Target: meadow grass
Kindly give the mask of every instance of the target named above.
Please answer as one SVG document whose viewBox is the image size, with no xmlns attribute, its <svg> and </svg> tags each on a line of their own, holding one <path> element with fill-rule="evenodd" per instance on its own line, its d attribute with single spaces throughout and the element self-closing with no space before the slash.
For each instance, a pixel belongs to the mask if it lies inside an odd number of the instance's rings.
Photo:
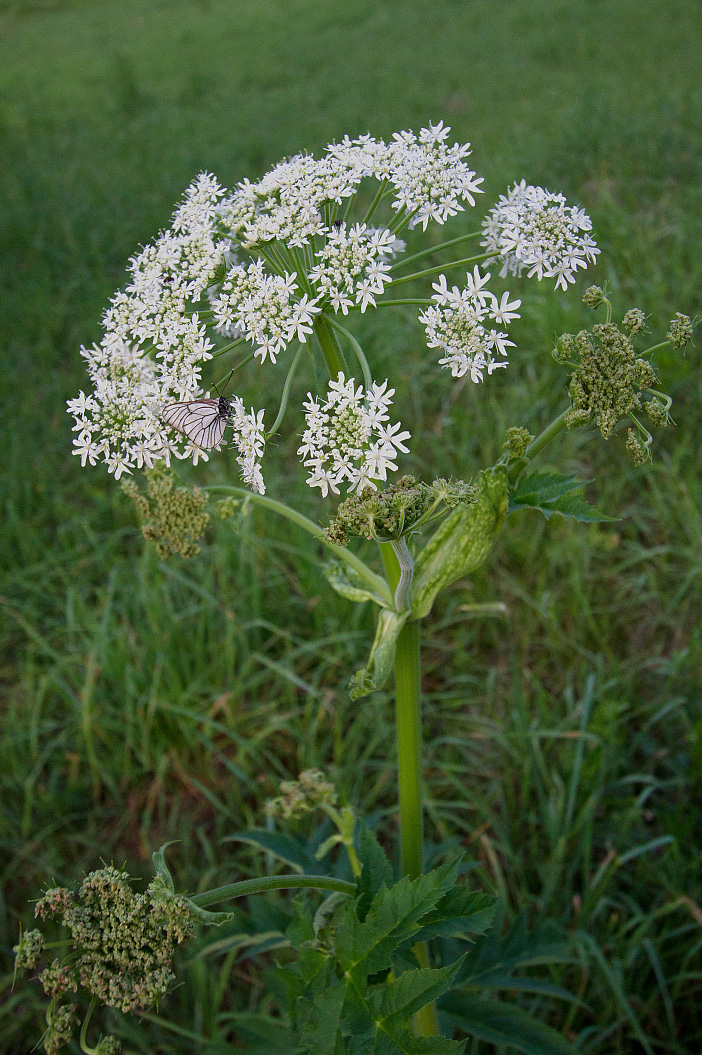
<svg viewBox="0 0 702 1055">
<path fill-rule="evenodd" d="M 702 205 L 699 58 L 702 20 L 695 0 L 641 0 L 511 0 L 507 3 L 338 0 L 13 2 L 0 5 L 0 176 L 3 190 L 2 307 L 2 670 L 4 727 L 0 744 L 2 872 L 0 1051 L 28 1053 L 42 1034 L 37 987 L 12 977 L 10 950 L 43 884 L 74 880 L 106 858 L 147 876 L 151 850 L 179 838 L 170 855 L 181 888 L 213 886 L 261 867 L 255 854 L 220 841 L 234 830 L 262 822 L 262 805 L 281 779 L 317 765 L 332 772 L 344 797 L 395 831 L 390 690 L 351 704 L 344 686 L 367 650 L 373 614 L 336 597 L 318 575 L 313 546 L 292 528 L 251 509 L 238 526 L 215 523 L 200 557 L 163 563 L 144 549 L 131 507 L 104 471 L 76 466 L 63 402 L 86 384 L 76 347 L 99 336 L 99 317 L 136 247 L 167 223 L 174 203 L 197 171 L 209 168 L 225 183 L 258 175 L 282 156 L 368 130 L 380 136 L 442 117 L 470 142 L 490 200 L 521 176 L 569 194 L 590 212 L 603 256 L 591 279 L 610 284 L 618 315 L 634 305 L 650 313 L 654 344 L 674 311 L 700 312 Z M 589 527 L 522 514 L 510 516 L 488 565 L 443 598 L 425 628 L 424 671 L 429 837 L 460 840 L 473 860 L 475 882 L 500 894 L 505 917 L 570 934 L 573 962 L 550 969 L 552 978 L 578 993 L 582 1006 L 520 996 L 589 1053 L 696 1055 L 702 1046 L 700 1010 L 702 681 L 699 352 L 660 356 L 678 428 L 659 436 L 652 465 L 634 470 L 615 441 L 575 432 L 543 460 L 590 481 L 589 496 L 621 522 Z M 548 355 L 556 334 L 591 324 L 579 297 L 588 280 L 558 299 L 525 281 L 514 363 L 478 389 L 439 377 L 411 314 L 387 310 L 362 320 L 358 332 L 378 349 L 398 391 L 398 415 L 423 441 L 412 454 L 418 471 L 467 476 L 494 460 L 510 424 L 538 430 L 564 405 L 565 376 Z M 231 1014 L 260 1006 L 260 961 L 211 932 L 188 958 L 186 982 L 158 1012 L 176 1025 L 119 1020 L 129 1051 L 221 1051 L 232 1038 Z M 292 469 L 293 435 L 269 457 L 268 488 L 322 519 L 325 511 Z M 475 620 L 465 606 L 490 600 L 505 605 L 490 618 Z M 275 899 L 250 907 L 275 930 Z M 241 395 L 259 404 L 253 368 Z M 224 454 L 216 469 L 223 481 L 236 470 Z"/>
</svg>

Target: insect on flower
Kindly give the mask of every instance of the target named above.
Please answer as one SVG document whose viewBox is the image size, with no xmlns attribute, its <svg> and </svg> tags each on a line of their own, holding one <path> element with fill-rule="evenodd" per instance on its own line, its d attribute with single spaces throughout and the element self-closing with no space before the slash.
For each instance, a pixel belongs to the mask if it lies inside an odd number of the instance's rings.
<svg viewBox="0 0 702 1055">
<path fill-rule="evenodd" d="M 164 422 L 185 435 L 199 448 L 209 450 L 219 445 L 223 437 L 225 427 L 231 421 L 233 412 L 231 402 L 222 395 L 217 398 L 207 398 L 170 404 L 165 407 L 161 415 Z"/>
</svg>

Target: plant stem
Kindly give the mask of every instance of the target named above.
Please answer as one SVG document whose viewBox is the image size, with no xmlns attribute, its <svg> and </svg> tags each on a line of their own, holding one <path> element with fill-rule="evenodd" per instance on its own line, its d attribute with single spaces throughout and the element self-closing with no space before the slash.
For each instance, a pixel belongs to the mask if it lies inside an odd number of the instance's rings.
<svg viewBox="0 0 702 1055">
<path fill-rule="evenodd" d="M 296 874 L 267 877 L 259 877 L 230 884 L 201 893 L 189 899 L 200 908 L 205 908 L 215 903 L 270 890 L 307 888 L 329 890 L 353 895 L 356 891 L 355 884 L 331 877 L 321 876 L 309 876 Z"/>
<path fill-rule="evenodd" d="M 396 729 L 398 753 L 398 774 L 400 821 L 401 873 L 415 878 L 423 873 L 423 822 L 421 772 L 421 682 L 418 620 L 406 622 L 398 638 L 395 663 L 396 681 Z M 429 1003 L 412 1017 L 417 1036 L 439 1036 L 438 1020 L 434 1003 Z M 397 591 L 401 578 L 401 567 L 391 542 L 380 546 L 390 588 Z M 412 949 L 422 969 L 430 965 L 427 943 L 417 943 Z"/>
<path fill-rule="evenodd" d="M 314 331 L 319 343 L 327 365 L 331 378 L 335 380 L 340 372 L 346 373 L 347 367 L 337 338 L 331 325 L 324 315 L 320 314 L 314 320 Z"/>
<path fill-rule="evenodd" d="M 414 570 L 414 563 L 405 539 L 401 538 L 390 542 L 398 562 L 400 573 L 394 596 L 395 608 L 399 613 L 410 609 L 410 596 Z"/>
<path fill-rule="evenodd" d="M 403 874 L 415 878 L 423 872 L 423 827 L 421 781 L 420 671 L 418 621 L 408 621 L 399 635 L 396 654 L 396 722 L 398 746 L 398 770 L 400 821 L 401 869 Z"/>
<path fill-rule="evenodd" d="M 410 275 L 405 275 L 399 278 L 393 278 L 392 283 L 393 288 L 397 285 L 440 272 L 446 271 L 447 269 L 483 261 L 494 257 L 494 253 L 485 253 L 466 258 L 447 262 L 415 273 Z"/>
</svg>

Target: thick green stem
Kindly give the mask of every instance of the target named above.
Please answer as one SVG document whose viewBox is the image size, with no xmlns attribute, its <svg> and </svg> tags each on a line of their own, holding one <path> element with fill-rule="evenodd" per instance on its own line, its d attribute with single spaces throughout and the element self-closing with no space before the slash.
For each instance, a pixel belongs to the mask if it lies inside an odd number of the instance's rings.
<svg viewBox="0 0 702 1055">
<path fill-rule="evenodd" d="M 401 872 L 414 878 L 423 873 L 423 823 L 421 781 L 420 671 L 418 621 L 408 621 L 403 628 L 398 639 L 396 655 L 396 721 L 398 748 L 398 771 L 400 820 Z"/>
<path fill-rule="evenodd" d="M 202 909 L 216 903 L 270 890 L 281 889 L 298 889 L 303 888 L 329 890 L 352 895 L 356 892 L 355 884 L 335 878 L 323 876 L 280 875 L 271 877 L 259 877 L 227 885 L 195 895 L 189 900 Z"/>
<path fill-rule="evenodd" d="M 421 774 L 421 686 L 419 640 L 419 625 L 417 621 L 408 621 L 400 632 L 396 649 L 396 730 L 398 750 L 398 776 L 400 819 L 401 874 L 416 877 L 423 873 L 423 820 Z M 431 1002 L 413 1016 L 414 1030 L 419 1037 L 440 1035 L 435 1005 Z M 395 551 L 389 542 L 380 547 L 390 587 L 396 591 L 401 580 L 401 567 Z M 426 943 L 419 943 L 412 948 L 421 967 L 429 967 L 430 961 Z"/>
<path fill-rule="evenodd" d="M 411 587 L 414 573 L 414 563 L 405 539 L 401 538 L 390 542 L 398 562 L 400 573 L 394 596 L 395 607 L 398 612 L 403 612 L 410 608 Z"/>
<path fill-rule="evenodd" d="M 341 348 L 332 326 L 322 313 L 315 318 L 314 325 L 314 331 L 317 338 L 331 377 L 335 380 L 340 372 L 346 373 L 347 369 Z"/>
</svg>

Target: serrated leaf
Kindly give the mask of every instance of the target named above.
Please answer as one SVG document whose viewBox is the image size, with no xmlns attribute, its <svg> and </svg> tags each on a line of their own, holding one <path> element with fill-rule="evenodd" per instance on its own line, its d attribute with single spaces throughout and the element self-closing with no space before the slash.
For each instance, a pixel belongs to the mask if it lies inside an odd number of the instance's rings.
<svg viewBox="0 0 702 1055">
<path fill-rule="evenodd" d="M 322 992 L 315 992 L 313 997 L 298 999 L 298 1013 L 302 1021 L 301 1038 L 304 1042 L 304 1051 L 309 1055 L 334 1055 L 336 1049 L 342 1009 L 345 995 L 345 986 L 340 983 Z"/>
<path fill-rule="evenodd" d="M 355 913 L 353 904 L 344 905 L 336 918 L 336 954 L 341 966 L 357 980 L 390 967 L 392 953 L 396 946 L 420 930 L 420 921 L 455 883 L 459 862 L 455 861 L 414 879 L 405 877 L 390 889 L 381 888 L 374 898 L 364 921 L 360 921 Z"/>
<path fill-rule="evenodd" d="M 422 921 L 422 926 L 416 937 L 416 941 L 426 941 L 433 937 L 474 936 L 484 934 L 494 919 L 497 904 L 496 900 L 483 892 L 469 890 L 465 887 L 456 886 L 443 897 L 434 910 L 426 915 Z"/>
<path fill-rule="evenodd" d="M 357 881 L 358 893 L 357 913 L 360 919 L 364 919 L 368 908 L 373 897 L 384 886 L 388 888 L 392 886 L 394 877 L 392 867 L 377 839 L 364 823 L 360 829 L 357 852 L 362 868 L 361 875 Z"/>
<path fill-rule="evenodd" d="M 619 520 L 601 512 L 587 502 L 582 493 L 587 482 L 549 472 L 536 472 L 520 478 L 514 490 L 510 492 L 508 512 L 513 512 L 529 508 L 537 509 L 548 519 L 557 514 L 567 518 L 572 518 L 584 523 L 597 522 L 613 522 Z"/>
<path fill-rule="evenodd" d="M 410 614 L 409 612 L 400 613 L 384 608 L 378 614 L 378 620 L 374 639 L 366 666 L 355 673 L 350 682 L 349 693 L 352 700 L 358 699 L 382 687 L 393 669 L 397 640 L 402 629 Z"/>
<path fill-rule="evenodd" d="M 543 502 L 549 502 L 562 496 L 582 489 L 588 481 L 580 481 L 573 477 L 551 472 L 537 471 L 520 477 L 514 488 L 510 490 L 510 499 L 530 505 L 537 505 Z"/>
<path fill-rule="evenodd" d="M 326 565 L 323 570 L 328 582 L 336 592 L 347 599 L 360 603 L 370 600 L 384 608 L 388 607 L 386 600 L 378 593 L 370 588 L 369 584 L 358 573 L 353 567 L 343 562 L 335 562 Z"/>
<path fill-rule="evenodd" d="M 371 995 L 370 1002 L 376 1021 L 382 1022 L 385 1028 L 390 1029 L 393 1023 L 401 1021 L 405 1023 L 416 1012 L 448 991 L 452 985 L 462 962 L 462 958 L 454 963 L 439 969 L 426 968 L 404 972 L 395 980 L 382 984 Z"/>
<path fill-rule="evenodd" d="M 549 1026 L 539 1021 L 517 1006 L 493 999 L 485 1000 L 455 989 L 442 999 L 440 1004 L 442 1012 L 448 1015 L 456 1026 L 471 1036 L 499 1045 L 506 1045 L 514 1048 L 526 1055 L 574 1055 L 574 1048 L 562 1035 Z"/>
<path fill-rule="evenodd" d="M 508 509 L 507 478 L 504 465 L 481 472 L 478 479 L 478 500 L 469 506 L 459 505 L 448 515 L 417 557 L 412 593 L 412 610 L 414 619 L 429 615 L 438 592 L 473 571 L 483 563 L 493 545 Z"/>
<path fill-rule="evenodd" d="M 326 875 L 327 871 L 301 841 L 283 833 L 254 828 L 248 830 L 237 832 L 222 839 L 222 842 L 232 841 L 245 843 L 259 848 L 288 864 L 298 872 L 311 875 Z"/>
</svg>

